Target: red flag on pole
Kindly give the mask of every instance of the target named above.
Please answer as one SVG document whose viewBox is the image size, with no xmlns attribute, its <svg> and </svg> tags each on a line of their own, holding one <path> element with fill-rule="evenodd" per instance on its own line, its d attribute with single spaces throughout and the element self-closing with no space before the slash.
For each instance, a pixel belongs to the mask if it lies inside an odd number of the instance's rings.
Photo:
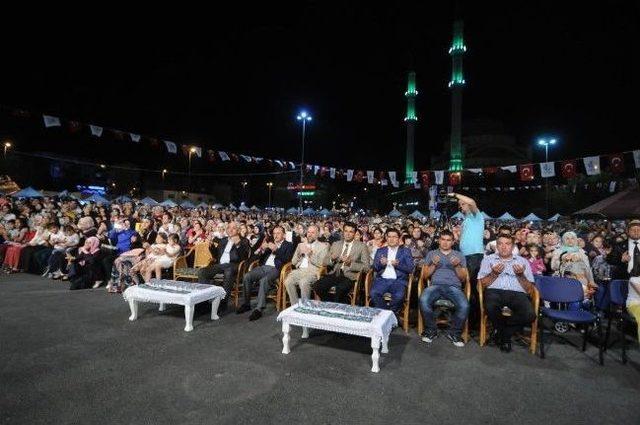
<svg viewBox="0 0 640 425">
<path fill-rule="evenodd" d="M 614 154 L 609 157 L 609 160 L 610 170 L 615 173 L 620 174 L 618 173 L 623 173 L 625 170 L 623 154 Z"/>
<path fill-rule="evenodd" d="M 422 188 L 426 190 L 429 188 L 430 180 L 429 171 L 421 171 L 420 174 L 420 181 Z"/>
<path fill-rule="evenodd" d="M 519 168 L 519 172 L 520 180 L 523 181 L 530 181 L 534 179 L 534 172 L 533 165 L 531 164 L 527 164 L 525 165 L 521 165 L 517 168 Z"/>
<path fill-rule="evenodd" d="M 562 177 L 566 179 L 570 179 L 575 177 L 577 173 L 577 164 L 575 160 L 570 160 L 568 161 L 563 161 L 561 167 L 561 171 Z"/>
<path fill-rule="evenodd" d="M 457 172 L 450 172 L 448 176 L 448 181 L 450 186 L 458 186 L 461 182 L 461 173 Z"/>
</svg>

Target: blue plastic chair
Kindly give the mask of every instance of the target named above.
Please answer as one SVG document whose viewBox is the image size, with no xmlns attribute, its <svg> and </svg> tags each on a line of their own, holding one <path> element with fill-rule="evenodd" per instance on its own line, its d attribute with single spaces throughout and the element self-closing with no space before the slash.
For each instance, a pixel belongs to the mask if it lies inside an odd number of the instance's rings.
<svg viewBox="0 0 640 425">
<path fill-rule="evenodd" d="M 628 293 L 628 280 L 611 280 L 608 286 L 608 289 L 610 301 L 609 310 L 609 319 L 607 327 L 604 348 L 606 351 L 608 344 L 612 320 L 615 318 L 618 322 L 621 335 L 622 347 L 622 363 L 627 364 L 626 345 L 627 341 L 625 331 L 625 322 L 633 320 L 626 311 L 626 301 Z"/>
<path fill-rule="evenodd" d="M 584 294 L 582 284 L 577 280 L 571 278 L 547 276 L 535 276 L 535 284 L 540 293 L 539 332 L 540 357 L 545 359 L 544 344 L 544 316 L 555 322 L 559 321 L 572 323 L 578 326 L 584 326 L 584 336 L 583 340 L 582 351 L 586 351 L 587 337 L 589 333 L 590 326 L 597 325 L 598 335 L 599 362 L 602 366 L 604 362 L 603 355 L 602 330 L 600 324 L 600 318 L 596 315 L 588 311 L 582 310 L 571 310 L 545 307 L 544 301 L 551 303 L 559 303 L 560 306 L 573 303 L 581 303 L 584 299 Z"/>
</svg>

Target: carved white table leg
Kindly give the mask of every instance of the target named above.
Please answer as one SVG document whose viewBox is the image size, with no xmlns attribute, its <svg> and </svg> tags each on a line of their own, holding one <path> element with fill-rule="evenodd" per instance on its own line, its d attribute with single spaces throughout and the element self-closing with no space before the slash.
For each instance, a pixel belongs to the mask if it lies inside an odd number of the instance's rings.
<svg viewBox="0 0 640 425">
<path fill-rule="evenodd" d="M 382 348 L 381 352 L 386 354 L 387 353 L 389 352 L 388 346 L 388 342 L 389 336 L 387 336 L 383 338 L 382 343 Z"/>
<path fill-rule="evenodd" d="M 211 319 L 212 320 L 218 320 L 219 318 L 218 314 L 217 314 L 219 306 L 221 300 L 220 298 L 216 298 L 212 300 Z"/>
<path fill-rule="evenodd" d="M 194 307 L 192 306 L 187 306 L 189 305 L 185 306 L 185 318 L 186 324 L 184 330 L 184 331 L 189 332 L 193 330 L 193 323 Z"/>
<path fill-rule="evenodd" d="M 372 354 L 372 367 L 371 372 L 378 373 L 380 369 L 379 368 L 379 360 L 380 356 L 379 352 L 380 344 L 380 338 L 376 337 L 372 337 L 371 340 L 371 346 L 373 351 Z"/>
<path fill-rule="evenodd" d="M 305 339 L 309 338 L 309 329 L 306 327 L 302 327 L 302 336 L 301 338 Z"/>
<path fill-rule="evenodd" d="M 282 353 L 284 354 L 288 354 L 290 353 L 290 349 L 289 345 L 290 337 L 289 332 L 290 334 L 290 325 L 287 323 L 283 322 L 282 326 L 283 338 L 282 340 L 283 344 L 283 348 Z"/>
<path fill-rule="evenodd" d="M 166 304 L 164 303 L 160 303 L 159 306 L 159 311 L 162 312 L 166 310 Z"/>
<path fill-rule="evenodd" d="M 133 299 L 129 299 L 128 301 L 131 313 L 130 317 L 129 318 L 130 321 L 134 321 L 137 319 L 138 313 L 138 305 L 137 301 Z"/>
</svg>

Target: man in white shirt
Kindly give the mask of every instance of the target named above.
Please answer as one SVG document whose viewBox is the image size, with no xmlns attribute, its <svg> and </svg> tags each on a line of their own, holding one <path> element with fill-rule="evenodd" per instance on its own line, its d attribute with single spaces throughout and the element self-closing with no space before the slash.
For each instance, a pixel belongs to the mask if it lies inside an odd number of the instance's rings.
<svg viewBox="0 0 640 425">
<path fill-rule="evenodd" d="M 293 249 L 292 243 L 284 240 L 284 230 L 280 225 L 273 228 L 273 241 L 267 241 L 266 239 L 256 253 L 260 258 L 259 263 L 260 265 L 244 275 L 243 280 L 243 294 L 244 300 L 243 305 L 237 309 L 236 313 L 241 314 L 250 310 L 251 289 L 254 284 L 259 282 L 259 287 L 257 305 L 248 320 L 253 321 L 259 319 L 262 315 L 262 311 L 266 306 L 266 299 L 272 283 L 279 278 L 280 272 L 284 264 L 290 261 Z"/>
<path fill-rule="evenodd" d="M 296 304 L 299 299 L 297 289 L 299 286 L 302 299 L 309 299 L 311 291 L 311 284 L 318 279 L 318 272 L 322 266 L 322 262 L 328 249 L 327 244 L 318 241 L 319 229 L 317 225 L 310 225 L 307 230 L 306 237 L 297 246 L 292 259 L 292 264 L 294 268 L 289 274 L 284 282 L 291 304 Z"/>
<path fill-rule="evenodd" d="M 157 232 L 158 233 L 163 233 L 168 236 L 173 233 L 175 233 L 175 227 L 173 223 L 172 222 L 172 216 L 169 212 L 165 212 L 162 216 L 162 223 L 160 227 Z"/>
<path fill-rule="evenodd" d="M 633 220 L 629 222 L 627 230 L 628 240 L 626 244 L 626 248 L 621 256 L 621 262 L 624 269 L 628 274 L 628 294 L 626 302 L 627 311 L 635 318 L 637 323 L 640 323 L 640 220 Z M 638 326 L 638 337 L 640 342 L 640 326 Z"/>
</svg>

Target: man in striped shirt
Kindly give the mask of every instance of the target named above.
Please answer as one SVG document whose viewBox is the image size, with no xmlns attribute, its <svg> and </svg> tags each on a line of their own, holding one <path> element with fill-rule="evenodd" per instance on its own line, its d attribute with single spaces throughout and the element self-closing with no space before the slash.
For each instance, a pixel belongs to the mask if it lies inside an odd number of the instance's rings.
<svg viewBox="0 0 640 425">
<path fill-rule="evenodd" d="M 513 252 L 513 239 L 506 235 L 500 235 L 497 240 L 497 253 L 485 256 L 481 264 L 478 279 L 484 289 L 484 298 L 485 310 L 491 322 L 496 333 L 496 340 L 503 352 L 511 352 L 511 338 L 514 332 L 519 330 L 525 325 L 529 324 L 535 320 L 535 313 L 528 295 L 532 287 L 534 279 L 530 266 L 527 260 Z"/>
</svg>

